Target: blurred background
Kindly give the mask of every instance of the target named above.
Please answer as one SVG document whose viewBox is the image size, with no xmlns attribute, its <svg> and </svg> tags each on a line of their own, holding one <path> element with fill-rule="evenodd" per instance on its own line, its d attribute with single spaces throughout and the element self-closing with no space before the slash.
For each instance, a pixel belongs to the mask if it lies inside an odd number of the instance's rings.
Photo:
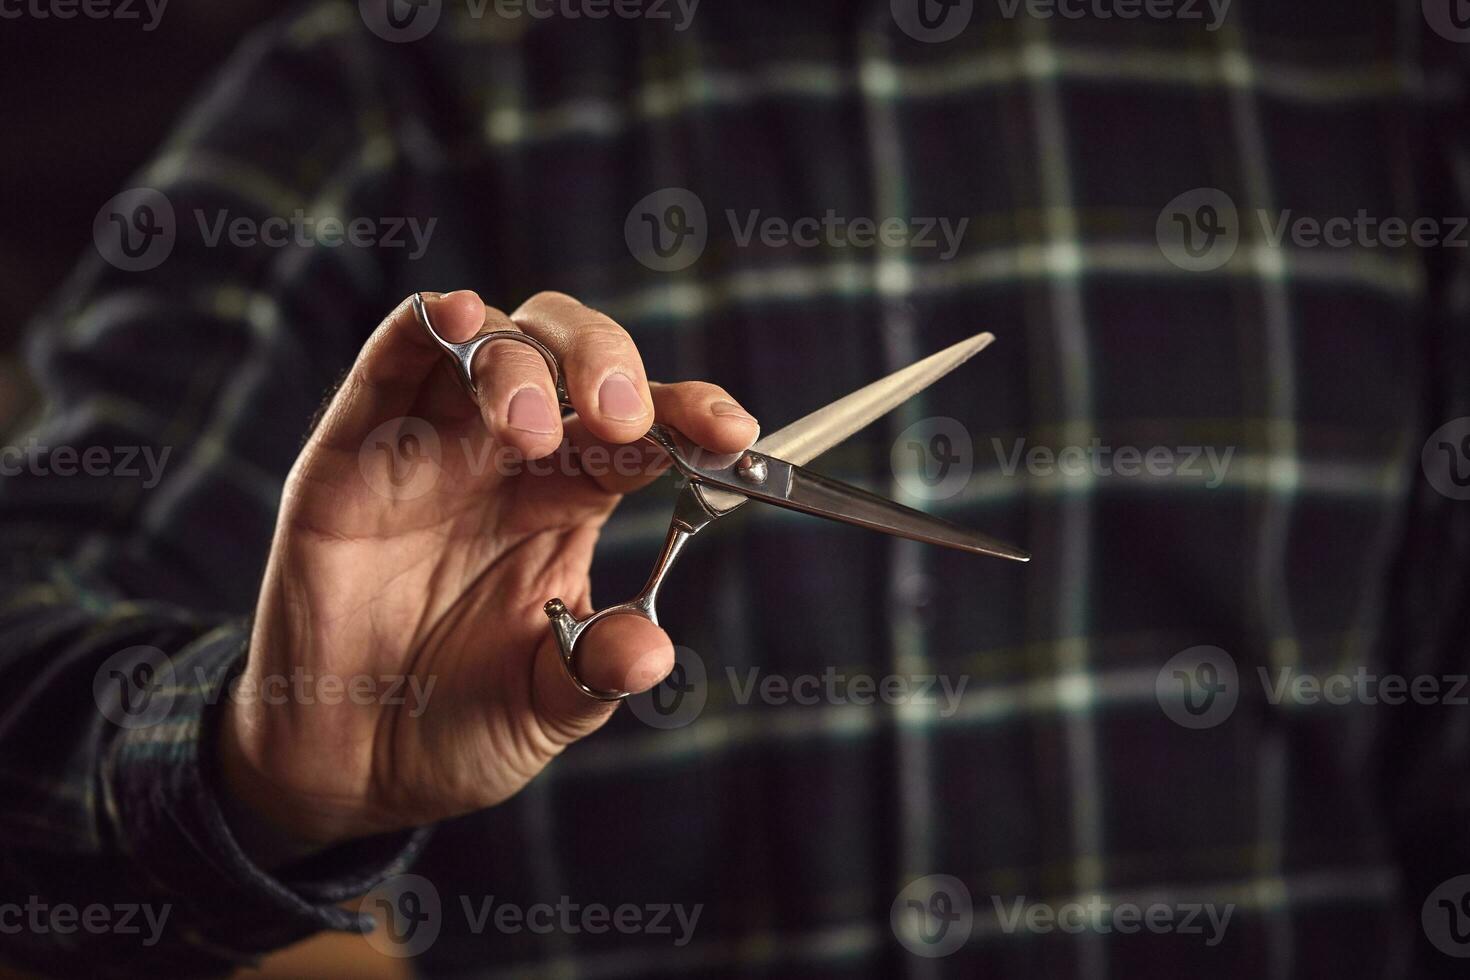
<svg viewBox="0 0 1470 980">
<path fill-rule="evenodd" d="M 143 2 L 136 3 L 140 19 L 40 19 L 30 16 L 0 18 L 0 88 L 8 97 L 0 101 L 5 219 L 0 226 L 0 424 L 9 431 L 32 408 L 33 394 L 20 366 L 23 329 L 91 243 L 91 225 L 97 211 L 153 153 L 185 106 L 199 93 L 241 39 L 253 27 L 292 5 L 285 0 L 189 0 L 168 5 L 153 31 L 144 30 L 151 19 Z"/>
<path fill-rule="evenodd" d="M 0 90 L 11 96 L 0 101 L 5 216 L 0 231 L 0 430 L 12 431 L 35 410 L 35 392 L 24 372 L 22 344 L 26 327 L 92 243 L 91 226 L 98 209 L 150 158 L 188 103 L 203 92 L 220 66 L 250 29 L 292 6 L 287 0 L 190 0 L 168 4 L 154 31 L 143 29 L 150 17 L 140 1 L 140 20 L 38 19 L 28 16 L 0 19 Z M 245 977 L 315 978 L 408 976 L 406 968 L 353 937 L 325 936 L 272 957 L 261 971 L 245 971 Z M 0 980 L 21 976 L 0 969 Z"/>
</svg>

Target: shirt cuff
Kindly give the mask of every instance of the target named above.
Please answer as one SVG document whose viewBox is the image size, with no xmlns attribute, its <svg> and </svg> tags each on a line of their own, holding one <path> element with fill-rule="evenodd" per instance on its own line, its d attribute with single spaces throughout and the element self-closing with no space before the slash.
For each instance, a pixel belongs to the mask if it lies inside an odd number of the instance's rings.
<svg viewBox="0 0 1470 980">
<path fill-rule="evenodd" d="M 429 828 L 370 837 L 340 845 L 289 866 L 268 871 L 248 857 L 229 828 L 218 794 L 213 740 L 218 712 L 226 702 L 227 685 L 242 669 L 250 631 L 245 624 L 233 624 L 214 631 L 153 667 L 159 681 L 150 694 L 155 701 L 117 731 L 100 778 L 120 847 L 176 906 L 169 925 L 194 931 L 199 940 L 248 955 L 265 952 L 323 929 L 363 932 L 372 929 L 372 917 L 337 905 L 368 892 L 386 879 L 408 869 L 431 834 Z"/>
</svg>

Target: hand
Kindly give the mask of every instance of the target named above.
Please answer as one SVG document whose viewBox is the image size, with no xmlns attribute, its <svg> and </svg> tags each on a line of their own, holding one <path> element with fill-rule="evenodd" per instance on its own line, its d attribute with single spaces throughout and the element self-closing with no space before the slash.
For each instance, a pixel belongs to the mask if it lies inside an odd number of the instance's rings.
<svg viewBox="0 0 1470 980">
<path fill-rule="evenodd" d="M 617 707 L 584 696 L 565 675 L 542 605 L 559 596 L 578 617 L 590 612 L 589 569 L 600 528 L 622 495 L 656 477 L 663 455 L 638 440 L 657 417 L 714 452 L 737 452 L 753 443 L 759 427 L 719 386 L 695 382 L 650 386 L 632 338 L 611 319 L 560 293 L 540 293 L 509 317 L 465 291 L 425 297 L 436 331 L 455 343 L 488 329 L 521 329 L 547 345 L 561 363 L 576 414 L 562 422 L 547 365 L 531 346 L 493 341 L 475 359 L 478 399 L 469 398 L 405 301 L 371 336 L 288 476 L 254 624 L 242 691 L 281 690 L 281 677 L 358 679 L 408 678 L 398 691 L 428 692 L 427 705 L 401 698 L 237 698 L 222 715 L 220 761 L 227 789 L 268 827 L 312 847 L 431 822 L 497 804 L 518 791 L 570 743 L 599 729 Z M 579 675 L 594 689 L 643 692 L 673 669 L 673 646 L 663 630 L 638 617 L 616 615 L 594 626 L 577 645 Z M 591 473 L 594 445 L 626 463 Z M 425 422 L 439 441 L 438 462 L 424 457 Z M 569 467 L 563 436 L 589 463 Z"/>
</svg>

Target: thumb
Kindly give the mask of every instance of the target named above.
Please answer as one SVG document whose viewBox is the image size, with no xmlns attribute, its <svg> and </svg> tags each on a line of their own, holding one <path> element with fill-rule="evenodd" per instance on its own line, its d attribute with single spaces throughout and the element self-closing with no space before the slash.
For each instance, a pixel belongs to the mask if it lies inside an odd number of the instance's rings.
<svg viewBox="0 0 1470 980">
<path fill-rule="evenodd" d="M 659 684 L 672 670 L 676 659 L 672 642 L 666 631 L 638 615 L 615 615 L 593 624 L 576 642 L 576 670 L 584 685 L 597 691 L 641 693 Z M 567 745 L 600 729 L 617 708 L 617 703 L 596 700 L 578 689 L 564 670 L 560 649 L 553 635 L 547 637 L 538 648 L 533 681 L 534 710 L 538 712 L 543 728 Z"/>
</svg>

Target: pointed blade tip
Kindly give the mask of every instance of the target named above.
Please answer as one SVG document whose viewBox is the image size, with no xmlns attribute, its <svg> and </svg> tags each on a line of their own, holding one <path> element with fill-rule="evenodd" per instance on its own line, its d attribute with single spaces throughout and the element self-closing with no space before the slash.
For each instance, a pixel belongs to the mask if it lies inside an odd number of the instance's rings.
<svg viewBox="0 0 1470 980">
<path fill-rule="evenodd" d="M 953 345 L 952 350 L 958 348 L 963 350 L 963 360 L 967 360 L 983 350 L 995 341 L 995 335 L 987 331 L 972 336 Z"/>
<path fill-rule="evenodd" d="M 1007 545 L 990 545 L 983 548 L 974 549 L 975 553 L 1022 563 L 1029 563 L 1032 559 L 1032 555 L 1027 551 Z"/>
</svg>

